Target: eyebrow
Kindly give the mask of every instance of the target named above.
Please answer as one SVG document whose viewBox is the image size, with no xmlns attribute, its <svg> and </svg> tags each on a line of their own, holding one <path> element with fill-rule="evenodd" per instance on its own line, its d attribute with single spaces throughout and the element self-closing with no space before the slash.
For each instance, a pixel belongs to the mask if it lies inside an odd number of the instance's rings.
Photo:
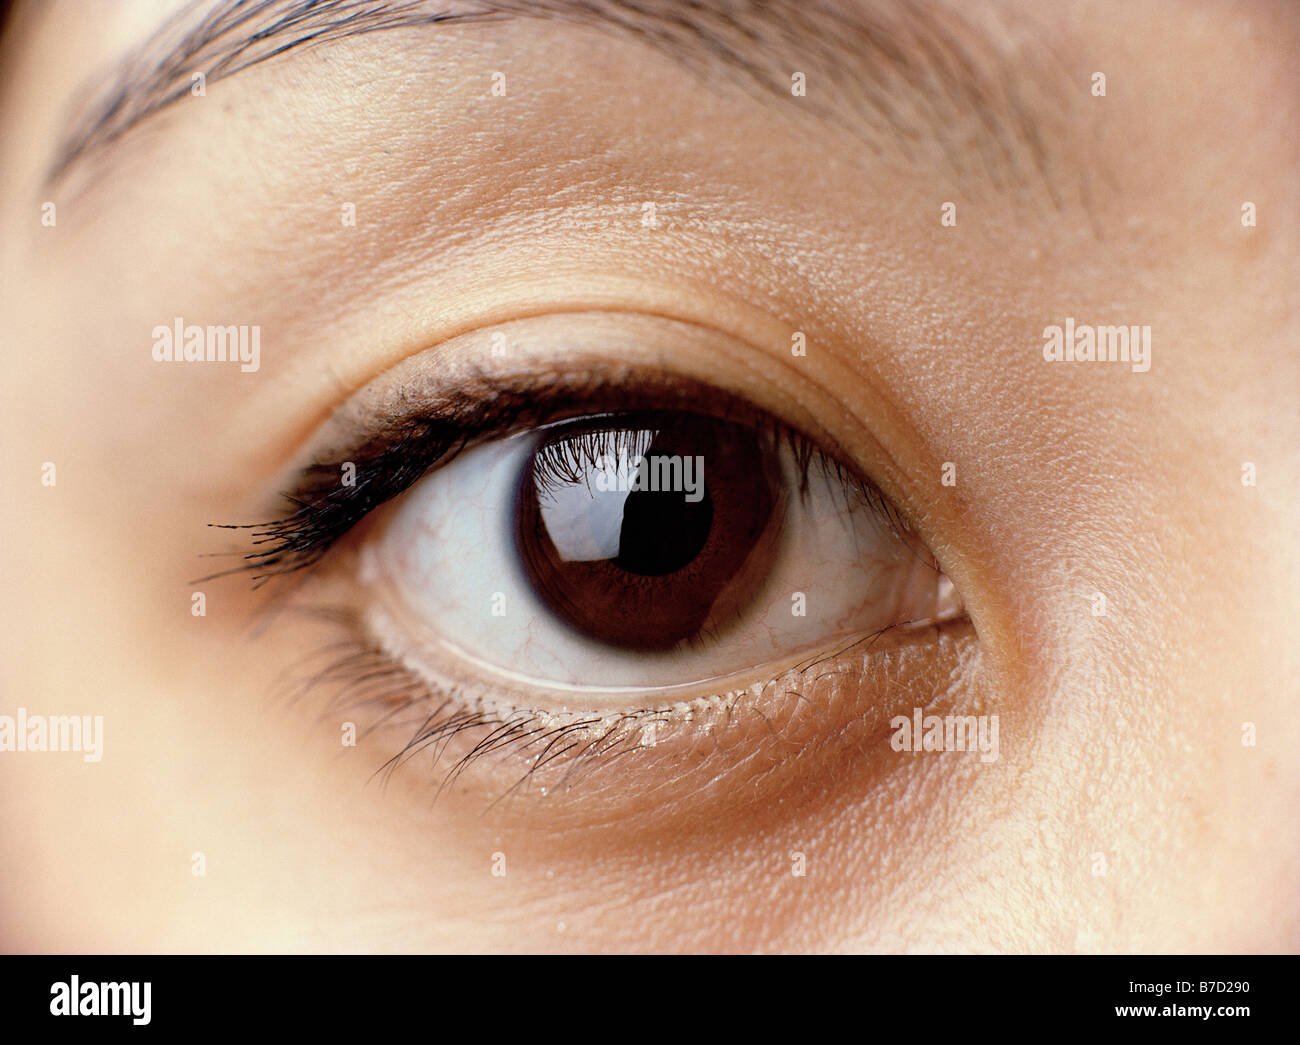
<svg viewBox="0 0 1300 1045">
<path fill-rule="evenodd" d="M 81 92 L 47 174 L 47 186 L 60 181 L 74 166 L 118 140 L 147 119 L 187 97 L 201 72 L 205 87 L 288 52 L 387 29 L 539 18 L 615 32 L 647 43 L 704 78 L 721 68 L 753 90 L 804 104 L 819 116 L 857 125 L 873 152 L 916 162 L 928 149 L 961 178 L 976 174 L 998 190 L 1035 183 L 1059 209 L 1063 204 L 1059 162 L 1048 144 L 1068 141 L 1073 85 L 1051 47 L 1002 47 L 951 10 L 910 0 L 889 6 L 831 0 L 658 0 L 487 0 L 469 3 L 442 0 L 194 0 L 96 82 L 108 86 Z M 790 89 L 794 72 L 806 74 L 807 95 L 795 98 Z"/>
</svg>

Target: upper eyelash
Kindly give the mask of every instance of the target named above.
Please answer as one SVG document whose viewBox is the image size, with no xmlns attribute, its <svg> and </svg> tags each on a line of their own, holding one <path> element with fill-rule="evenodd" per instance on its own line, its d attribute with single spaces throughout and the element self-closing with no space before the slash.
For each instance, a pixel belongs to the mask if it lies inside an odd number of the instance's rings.
<svg viewBox="0 0 1300 1045">
<path fill-rule="evenodd" d="M 553 382 L 513 383 L 480 379 L 472 393 L 463 392 L 436 411 L 382 420 L 374 433 L 353 451 L 304 467 L 292 489 L 283 494 L 290 510 L 267 522 L 248 524 L 212 523 L 214 528 L 250 531 L 251 551 L 243 555 L 242 564 L 200 580 L 236 573 L 251 573 L 254 588 L 277 576 L 310 569 L 368 513 L 407 490 L 435 468 L 448 462 L 474 442 L 577 417 L 707 411 L 704 391 L 723 407 L 718 416 L 745 423 L 790 449 L 800 477 L 799 494 L 806 497 L 814 462 L 820 465 L 825 478 L 858 497 L 895 536 L 907 541 L 916 531 L 876 485 L 803 434 L 761 409 L 720 389 L 696 384 L 694 400 L 684 392 L 690 381 L 668 386 L 680 401 L 646 410 L 644 383 L 586 379 L 558 389 Z M 599 398 L 616 394 L 640 409 L 611 411 Z M 345 486 L 340 479 L 345 464 L 355 465 L 354 483 Z"/>
<path fill-rule="evenodd" d="M 306 467 L 294 489 L 283 495 L 294 509 L 280 518 L 257 524 L 208 524 L 215 528 L 251 531 L 250 543 L 256 550 L 244 555 L 244 564 L 219 574 L 252 572 L 254 588 L 273 577 L 310 568 L 365 515 L 415 483 L 454 447 L 454 442 L 432 435 L 427 423 L 413 422 L 405 431 L 400 430 L 371 459 L 350 457 L 331 464 L 319 463 Z M 344 463 L 356 464 L 355 485 L 347 486 L 339 482 Z"/>
</svg>

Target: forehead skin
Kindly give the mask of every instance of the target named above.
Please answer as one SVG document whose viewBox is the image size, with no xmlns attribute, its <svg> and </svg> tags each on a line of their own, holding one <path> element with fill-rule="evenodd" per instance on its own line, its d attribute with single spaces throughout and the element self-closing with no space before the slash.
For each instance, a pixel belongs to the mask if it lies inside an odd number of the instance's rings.
<svg viewBox="0 0 1300 1045">
<path fill-rule="evenodd" d="M 5 45 L 0 107 L 5 444 L 14 463 L 6 505 L 6 624 L 25 638 L 6 666 L 6 690 L 34 709 L 105 714 L 117 752 L 97 767 L 0 759 L 6 947 L 17 949 L 550 949 L 1295 950 L 1299 780 L 1291 592 L 1296 590 L 1298 261 L 1297 14 L 1285 3 L 1116 3 L 992 5 L 965 14 L 988 40 L 975 51 L 988 84 L 1035 70 L 1025 101 L 1049 164 L 991 170 L 970 113 L 932 114 L 943 135 L 888 137 L 819 53 L 804 109 L 785 86 L 801 54 L 763 56 L 779 88 L 769 93 L 717 67 L 689 68 L 635 35 L 550 20 L 389 30 L 269 60 L 153 116 L 50 188 L 45 180 L 77 91 L 164 18 L 167 3 L 21 12 Z M 976 770 L 944 764 L 885 787 L 863 773 L 805 783 L 782 809 L 751 809 L 647 849 L 585 832 L 563 848 L 521 824 L 491 825 L 405 792 L 381 794 L 337 754 L 337 731 L 267 702 L 267 672 L 293 659 L 293 644 L 272 635 L 232 665 L 253 598 L 225 589 L 201 624 L 185 613 L 207 522 L 248 516 L 334 408 L 379 373 L 425 347 L 495 322 L 586 310 L 642 313 L 715 327 L 748 346 L 744 365 L 774 381 L 788 369 L 792 329 L 811 346 L 790 392 L 908 507 L 966 600 L 977 636 L 946 688 L 1002 716 L 1002 759 Z M 148 354 L 150 329 L 177 316 L 261 324 L 266 349 L 257 375 L 199 370 L 164 384 Z M 1043 362 L 1043 327 L 1065 321 L 1151 326 L 1152 368 Z M 184 864 L 194 849 L 227 854 L 228 872 L 193 889 Z M 486 875 L 487 855 L 505 847 L 515 861 L 507 889 Z M 791 880 L 790 852 L 806 852 L 816 873 Z M 45 200 L 58 203 L 57 231 L 40 226 Z M 58 463 L 58 487 L 38 483 L 44 461 Z M 506 73 L 506 97 L 490 95 L 492 73 Z M 345 202 L 357 205 L 355 229 L 337 220 Z M 658 227 L 640 225 L 643 203 L 654 202 Z M 939 483 L 944 462 L 956 463 L 957 486 Z"/>
</svg>

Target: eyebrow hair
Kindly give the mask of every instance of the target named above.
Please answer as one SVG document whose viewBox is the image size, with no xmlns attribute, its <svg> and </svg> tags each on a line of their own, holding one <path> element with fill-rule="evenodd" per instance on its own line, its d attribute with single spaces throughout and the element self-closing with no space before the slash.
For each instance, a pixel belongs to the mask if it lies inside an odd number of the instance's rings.
<svg viewBox="0 0 1300 1045">
<path fill-rule="evenodd" d="M 612 31 L 643 41 L 704 77 L 721 67 L 752 89 L 792 101 L 791 80 L 795 71 L 823 81 L 808 89 L 831 100 L 797 99 L 819 116 L 847 118 L 846 109 L 870 132 L 862 137 L 878 155 L 890 150 L 910 163 L 930 148 L 959 176 L 980 175 L 997 190 L 1034 181 L 1059 209 L 1063 203 L 1048 141 L 1067 142 L 1072 84 L 1051 48 L 998 45 L 951 9 L 907 0 L 888 6 L 828 0 L 556 0 L 459 2 L 450 0 L 193 0 L 97 82 L 108 87 L 80 93 L 75 115 L 56 150 L 45 182 L 54 185 L 75 165 L 189 94 L 199 72 L 207 86 L 290 51 L 388 29 L 536 17 Z"/>
</svg>

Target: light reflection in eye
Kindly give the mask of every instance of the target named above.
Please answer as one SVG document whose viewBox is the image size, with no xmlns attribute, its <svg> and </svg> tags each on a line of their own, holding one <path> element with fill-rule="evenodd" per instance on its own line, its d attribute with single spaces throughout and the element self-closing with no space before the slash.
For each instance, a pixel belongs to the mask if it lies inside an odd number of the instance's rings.
<svg viewBox="0 0 1300 1045">
<path fill-rule="evenodd" d="M 764 666 L 896 625 L 950 619 L 962 612 L 950 584 L 927 555 L 892 530 L 877 507 L 822 455 L 743 424 L 678 412 L 591 418 L 481 444 L 430 474 L 395 504 L 387 522 L 362 549 L 365 581 L 373 599 L 372 616 L 396 653 L 436 678 L 471 677 L 489 686 L 494 675 L 518 688 L 548 690 L 561 707 L 633 709 L 632 691 L 666 690 L 753 673 Z M 671 459 L 678 458 L 677 489 L 608 489 L 621 457 L 632 463 L 640 455 L 673 477 Z M 700 460 L 703 490 L 681 466 L 687 457 Z"/>
</svg>

